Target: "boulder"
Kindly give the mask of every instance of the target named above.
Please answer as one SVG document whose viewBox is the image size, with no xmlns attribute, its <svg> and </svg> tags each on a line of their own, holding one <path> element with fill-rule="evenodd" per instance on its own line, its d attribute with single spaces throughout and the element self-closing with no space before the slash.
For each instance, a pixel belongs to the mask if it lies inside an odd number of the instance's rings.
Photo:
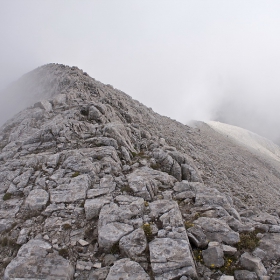
<svg viewBox="0 0 280 280">
<path fill-rule="evenodd" d="M 240 263 L 242 266 L 243 267 L 248 270 L 251 271 L 255 272 L 260 279 L 263 276 L 267 275 L 267 272 L 263 264 L 262 263 L 260 258 L 252 256 L 247 252 L 243 254 L 242 254 L 240 259 Z"/>
<path fill-rule="evenodd" d="M 105 204 L 110 203 L 110 200 L 106 198 L 97 198 L 95 199 L 87 199 L 85 202 L 84 207 L 87 221 L 88 220 L 90 220 L 94 218 L 97 218 L 99 214 L 100 210 Z"/>
<path fill-rule="evenodd" d="M 136 262 L 132 261 L 128 258 L 124 258 L 126 259 L 121 259 L 115 262 L 113 266 L 111 267 L 108 275 L 106 279 L 107 280 L 118 280 L 122 279 L 124 280 L 128 279 L 141 280 L 150 280 L 150 278 L 148 275 L 140 265 Z"/>
<path fill-rule="evenodd" d="M 117 222 L 113 222 L 105 225 L 101 227 L 98 231 L 98 243 L 100 247 L 107 251 L 111 249 L 113 245 L 117 243 L 122 237 L 133 231 L 133 227 L 127 224 Z"/>
<path fill-rule="evenodd" d="M 49 199 L 49 193 L 42 189 L 36 189 L 31 191 L 30 192 L 27 198 L 26 199 L 25 204 L 29 209 L 34 210 L 39 210 L 43 209 L 46 205 Z"/>
<path fill-rule="evenodd" d="M 51 245 L 45 241 L 37 240 L 33 239 L 21 247 L 18 252 L 17 257 L 12 260 L 8 265 L 5 270 L 4 275 L 4 280 L 17 279 L 51 279 L 72 280 L 74 275 L 74 269 L 70 262 L 62 257 L 58 255 L 54 254 L 49 254 L 47 250 L 51 249 Z"/>
<path fill-rule="evenodd" d="M 234 272 L 234 276 L 236 280 L 258 280 L 257 274 L 254 272 L 253 272 L 246 270 L 235 270 Z"/>
<path fill-rule="evenodd" d="M 121 238 L 119 242 L 119 247 L 121 252 L 125 255 L 133 260 L 138 261 L 144 261 L 147 259 L 143 256 L 147 246 L 147 242 L 145 234 L 142 228 L 140 228 Z"/>
<path fill-rule="evenodd" d="M 218 268 L 223 266 L 224 264 L 224 254 L 221 245 L 217 242 L 214 243 L 218 243 L 211 246 L 210 244 L 209 247 L 207 249 L 202 251 L 203 260 L 205 265 L 211 268 Z"/>
<path fill-rule="evenodd" d="M 189 243 L 185 240 L 180 240 L 168 238 L 157 238 L 149 243 L 150 257 L 152 269 L 156 279 L 162 277 L 162 279 L 172 279 L 180 276 L 187 275 L 191 277 L 196 277 L 196 272 L 194 264 L 191 253 L 189 247 Z"/>
<path fill-rule="evenodd" d="M 193 222 L 196 224 L 200 226 L 203 230 L 206 236 L 209 241 L 217 241 L 221 243 L 223 242 L 229 245 L 233 245 L 239 242 L 240 241 L 239 234 L 231 229 L 223 220 L 215 219 L 217 218 L 211 218 L 201 217 L 195 221 Z"/>
<path fill-rule="evenodd" d="M 65 184 L 61 185 L 54 189 L 50 189 L 50 199 L 52 203 L 59 203 L 64 202 L 68 203 L 70 202 L 74 202 L 78 200 L 82 200 L 86 198 L 86 193 L 90 185 L 90 180 L 88 176 L 89 175 L 80 175 L 76 177 L 75 177 L 71 180 L 70 184 Z"/>
</svg>

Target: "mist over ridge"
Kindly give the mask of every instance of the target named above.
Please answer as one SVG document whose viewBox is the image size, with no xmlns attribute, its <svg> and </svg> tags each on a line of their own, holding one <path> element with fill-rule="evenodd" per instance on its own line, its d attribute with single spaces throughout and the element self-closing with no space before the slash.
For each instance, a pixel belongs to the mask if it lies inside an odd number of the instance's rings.
<svg viewBox="0 0 280 280">
<path fill-rule="evenodd" d="M 267 3 L 260 1 L 235 1 L 234 3 L 197 1 L 178 1 L 174 3 L 155 1 L 151 3 L 147 1 L 133 3 L 123 0 L 117 4 L 106 1 L 78 3 L 68 1 L 37 3 L 33 1 L 25 0 L 11 3 L 5 2 L 0 12 L 1 20 L 0 30 L 2 41 L 0 56 L 0 90 L 19 77 L 37 67 L 51 62 L 77 66 L 87 72 L 90 76 L 121 90 L 158 112 L 184 123 L 194 120 L 216 120 L 246 128 L 279 143 L 280 134 L 277 129 L 280 125 L 280 114 L 278 108 L 280 101 L 280 69 L 279 40 L 280 26 L 279 12 L 280 6 L 278 0 Z M 31 104 L 28 95 L 31 93 L 27 92 L 24 96 L 0 95 L 0 125 L 20 110 Z M 55 12 L 52 5 L 56 5 Z"/>
</svg>

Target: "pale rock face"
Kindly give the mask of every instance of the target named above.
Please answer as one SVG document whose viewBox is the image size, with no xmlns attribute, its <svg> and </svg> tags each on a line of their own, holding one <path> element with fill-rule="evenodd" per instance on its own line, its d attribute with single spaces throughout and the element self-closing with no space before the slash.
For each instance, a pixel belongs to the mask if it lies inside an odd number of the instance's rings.
<svg viewBox="0 0 280 280">
<path fill-rule="evenodd" d="M 148 275 L 141 266 L 137 263 L 127 258 L 128 259 L 122 259 L 118 261 L 115 262 L 113 266 L 112 266 L 106 279 L 107 280 L 131 279 L 140 280 L 149 280 L 150 278 Z"/>
<path fill-rule="evenodd" d="M 129 225 L 122 223 L 117 222 L 113 222 L 106 225 L 105 225 L 99 229 L 99 235 L 98 240 L 99 246 L 105 250 L 107 250 L 111 249 L 113 245 L 117 242 L 124 236 L 129 233 L 133 231 L 133 227 Z"/>
<path fill-rule="evenodd" d="M 48 279 L 56 279 L 69 280 L 73 279 L 74 272 L 74 268 L 71 266 L 70 262 L 59 256 L 58 255 L 48 254 L 48 250 L 52 248 L 50 244 L 46 242 L 39 240 L 30 240 L 27 244 L 23 245 L 18 252 L 17 257 L 10 262 L 5 271 L 4 278 L 5 280 L 22 278 L 29 279 L 35 278 Z"/>
<path fill-rule="evenodd" d="M 49 194 L 45 190 L 39 189 L 35 189 L 30 192 L 25 202 L 25 204 L 29 209 L 34 210 L 39 210 L 43 209 L 46 205 L 49 199 Z"/>
</svg>

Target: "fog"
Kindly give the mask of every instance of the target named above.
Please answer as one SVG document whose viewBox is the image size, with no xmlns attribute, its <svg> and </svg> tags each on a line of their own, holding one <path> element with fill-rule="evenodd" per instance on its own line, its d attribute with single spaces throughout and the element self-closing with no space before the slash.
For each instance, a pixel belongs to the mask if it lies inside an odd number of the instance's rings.
<svg viewBox="0 0 280 280">
<path fill-rule="evenodd" d="M 43 64 L 54 62 L 79 67 L 96 79 L 120 89 L 159 113 L 185 123 L 191 120 L 219 120 L 249 129 L 274 141 L 280 143 L 280 111 L 278 107 L 280 103 L 280 1 L 241 1 L 224 1 L 180 0 L 172 1 L 156 0 L 152 1 L 110 0 L 95 1 L 53 0 L 44 1 L 32 0 L 17 0 L 10 1 L 0 0 L 1 5 L 0 14 L 0 89 L 4 89 L 23 74 Z M 16 99 L 0 95 L 0 125 L 19 110 L 23 104 Z"/>
</svg>

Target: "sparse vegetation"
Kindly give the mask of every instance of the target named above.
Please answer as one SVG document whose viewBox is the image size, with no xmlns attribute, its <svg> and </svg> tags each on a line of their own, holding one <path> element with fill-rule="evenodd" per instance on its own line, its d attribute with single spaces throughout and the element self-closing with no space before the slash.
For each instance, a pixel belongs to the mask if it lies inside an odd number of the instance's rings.
<svg viewBox="0 0 280 280">
<path fill-rule="evenodd" d="M 68 257 L 69 259 L 69 253 L 67 248 L 63 248 L 59 250 L 59 255 L 62 256 L 62 257 L 67 259 Z"/>
<path fill-rule="evenodd" d="M 156 163 L 153 163 L 149 166 L 153 169 L 156 170 L 160 170 L 160 164 Z"/>
<path fill-rule="evenodd" d="M 204 263 L 203 262 L 202 250 L 198 249 L 194 249 L 193 251 L 193 255 L 196 262 Z"/>
<path fill-rule="evenodd" d="M 72 174 L 72 178 L 76 177 L 80 175 L 80 173 L 81 172 L 77 171 Z"/>
<path fill-rule="evenodd" d="M 149 223 L 145 223 L 142 227 L 146 236 L 148 242 L 152 241 L 153 237 L 151 226 Z"/>
<path fill-rule="evenodd" d="M 188 229 L 194 226 L 194 224 L 190 221 L 185 221 L 185 228 Z"/>
<path fill-rule="evenodd" d="M 68 230 L 72 229 L 72 226 L 69 224 L 67 223 L 62 225 L 63 230 Z"/>
<path fill-rule="evenodd" d="M 4 197 L 3 195 L 3 200 L 5 201 L 11 199 L 12 195 L 13 194 L 6 192 L 8 193 L 5 193 Z"/>
<path fill-rule="evenodd" d="M 231 256 L 232 257 L 226 257 L 224 258 L 225 262 L 223 267 L 220 268 L 220 271 L 227 275 L 234 275 L 234 271 L 238 269 L 240 269 L 239 264 L 238 266 L 237 259 L 235 257 Z"/>
<path fill-rule="evenodd" d="M 128 186 L 130 185 L 126 185 L 121 187 L 121 192 L 125 192 L 129 194 L 133 194 L 134 193 L 133 190 Z"/>
<path fill-rule="evenodd" d="M 118 242 L 116 243 L 112 246 L 110 251 L 112 255 L 113 254 L 119 254 L 120 252 L 119 243 Z"/>
<path fill-rule="evenodd" d="M 252 232 L 246 232 L 240 233 L 240 241 L 237 245 L 237 249 L 241 251 L 248 250 L 252 251 L 257 247 L 259 243 L 259 239 L 255 236 L 262 231 L 258 230 L 256 230 Z"/>
</svg>

